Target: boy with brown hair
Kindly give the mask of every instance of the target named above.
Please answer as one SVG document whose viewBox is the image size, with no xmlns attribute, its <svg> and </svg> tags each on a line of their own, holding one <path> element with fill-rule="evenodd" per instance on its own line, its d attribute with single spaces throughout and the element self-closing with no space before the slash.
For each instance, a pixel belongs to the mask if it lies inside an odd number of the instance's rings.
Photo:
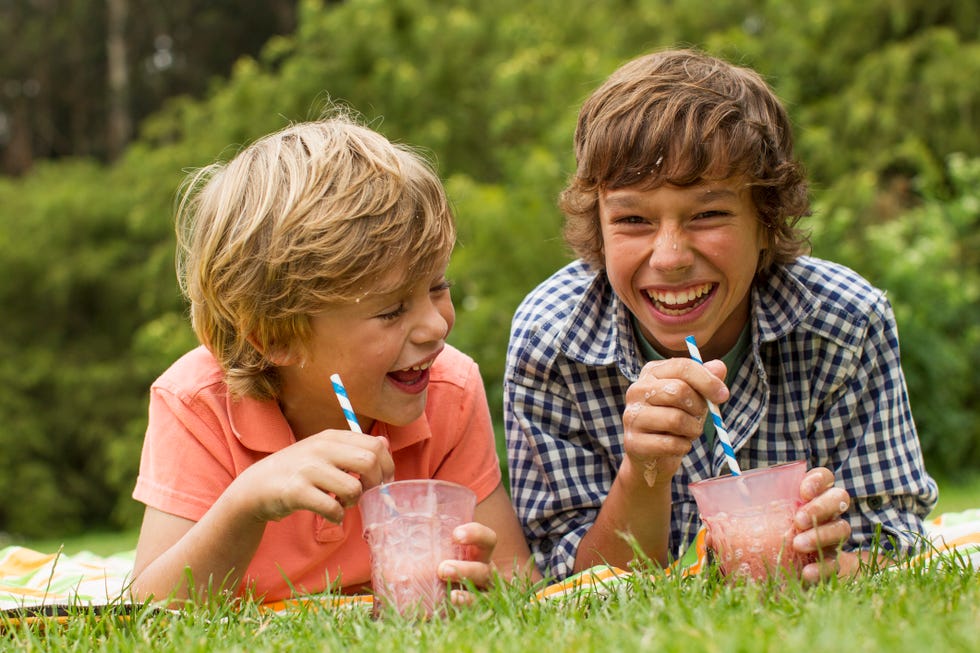
<svg viewBox="0 0 980 653">
<path fill-rule="evenodd" d="M 707 416 L 707 400 L 720 404 L 742 470 L 805 458 L 811 469 L 802 484 L 794 548 L 819 560 L 803 568 L 803 579 L 811 583 L 834 574 L 851 575 L 878 544 L 895 555 L 911 550 L 937 497 L 937 486 L 925 471 L 902 372 L 894 314 L 884 293 L 844 266 L 807 256 L 807 237 L 797 224 L 810 210 L 803 166 L 794 157 L 790 122 L 782 104 L 758 74 L 697 51 L 681 49 L 644 55 L 620 67 L 583 103 L 575 135 L 576 170 L 559 201 L 566 218 L 566 240 L 579 257 L 527 295 L 514 316 L 505 377 L 505 407 L 512 496 L 539 568 L 559 578 L 602 562 L 626 568 L 637 546 L 650 558 L 666 565 L 691 545 L 700 523 L 688 483 L 727 472 L 724 453 Z M 689 358 L 684 340 L 693 334 L 707 363 L 703 367 Z"/>
</svg>

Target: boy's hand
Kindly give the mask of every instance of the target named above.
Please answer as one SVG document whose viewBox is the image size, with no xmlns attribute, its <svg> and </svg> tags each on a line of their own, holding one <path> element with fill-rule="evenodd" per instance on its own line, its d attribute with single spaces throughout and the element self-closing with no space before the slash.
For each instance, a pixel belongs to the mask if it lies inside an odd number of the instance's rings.
<svg viewBox="0 0 980 653">
<path fill-rule="evenodd" d="M 335 523 L 342 522 L 346 508 L 355 505 L 364 491 L 394 478 L 394 465 L 385 438 L 340 430 L 328 430 L 303 439 L 250 466 L 231 484 L 235 492 L 257 521 L 277 521 L 298 510 L 310 510 Z"/>
<path fill-rule="evenodd" d="M 645 365 L 637 381 L 627 389 L 624 417 L 626 457 L 632 467 L 630 474 L 634 480 L 640 476 L 647 485 L 669 484 L 683 457 L 691 449 L 693 441 L 702 435 L 708 408 L 706 398 L 718 404 L 728 399 L 728 390 L 723 381 L 726 369 L 721 361 L 709 361 L 702 365 L 685 357 L 651 362 Z"/>
<path fill-rule="evenodd" d="M 801 485 L 800 494 L 804 504 L 798 511 L 795 518 L 796 525 L 800 532 L 794 537 L 793 546 L 799 552 L 813 555 L 817 561 L 804 567 L 802 577 L 805 582 L 812 583 L 837 575 L 844 577 L 852 576 L 858 571 L 859 559 L 856 554 L 840 551 L 839 546 L 849 538 L 851 533 L 851 526 L 842 516 L 850 506 L 850 497 L 846 490 L 835 486 L 833 474 L 827 468 L 817 467 L 808 471 Z"/>
<path fill-rule="evenodd" d="M 439 564 L 438 573 L 439 579 L 456 583 L 471 582 L 476 588 L 485 589 L 490 585 L 493 577 L 493 571 L 490 563 L 494 549 L 497 543 L 497 534 L 490 528 L 477 522 L 471 522 L 458 526 L 453 533 L 453 539 L 463 550 L 462 560 L 445 560 Z M 453 605 L 470 605 L 474 599 L 472 593 L 465 589 L 453 589 L 450 598 Z"/>
</svg>

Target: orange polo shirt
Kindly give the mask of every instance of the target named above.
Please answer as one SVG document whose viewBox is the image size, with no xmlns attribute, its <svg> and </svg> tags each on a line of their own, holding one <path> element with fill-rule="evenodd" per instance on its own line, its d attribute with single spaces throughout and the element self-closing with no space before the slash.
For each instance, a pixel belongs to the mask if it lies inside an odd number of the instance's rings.
<svg viewBox="0 0 980 653">
<path fill-rule="evenodd" d="M 253 463 L 297 441 L 276 402 L 229 398 L 219 365 L 207 349 L 201 346 L 179 358 L 151 387 L 148 426 L 133 498 L 161 511 L 197 522 L 235 478 Z M 460 483 L 471 488 L 482 502 L 502 480 L 484 387 L 477 365 L 471 358 L 448 345 L 432 366 L 425 412 L 418 420 L 402 428 L 376 422 L 371 434 L 388 437 L 397 480 L 432 478 Z M 337 525 L 310 511 L 298 511 L 278 522 L 269 522 L 256 554 L 246 572 L 242 587 L 254 584 L 255 593 L 265 601 L 278 600 L 296 594 L 319 593 L 333 583 L 353 592 L 370 583 L 370 553 L 361 533 L 361 514 L 356 507 L 347 510 L 343 522 Z"/>
</svg>

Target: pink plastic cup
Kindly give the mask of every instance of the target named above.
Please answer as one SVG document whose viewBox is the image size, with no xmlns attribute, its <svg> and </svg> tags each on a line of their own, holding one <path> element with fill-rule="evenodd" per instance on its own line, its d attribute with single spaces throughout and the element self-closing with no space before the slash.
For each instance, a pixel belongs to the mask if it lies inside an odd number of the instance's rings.
<svg viewBox="0 0 980 653">
<path fill-rule="evenodd" d="M 470 488 L 450 482 L 433 480 L 410 480 L 395 482 L 373 488 L 364 493 L 360 500 L 364 536 L 370 547 L 372 562 L 372 582 L 375 598 L 375 614 L 380 615 L 390 609 L 407 618 L 426 618 L 443 611 L 447 595 L 446 582 L 438 578 L 437 567 L 445 559 L 463 559 L 463 548 L 453 543 L 452 532 L 459 525 L 472 521 L 477 497 Z"/>
<path fill-rule="evenodd" d="M 800 497 L 800 486 L 807 470 L 803 460 L 746 471 L 741 474 L 702 480 L 689 485 L 697 504 L 700 515 L 711 537 L 711 544 L 723 573 L 729 577 L 759 580 L 778 575 L 798 578 L 803 567 L 813 560 L 812 556 L 799 554 L 792 548 L 792 539 L 798 533 L 793 517 L 803 502 Z"/>
</svg>

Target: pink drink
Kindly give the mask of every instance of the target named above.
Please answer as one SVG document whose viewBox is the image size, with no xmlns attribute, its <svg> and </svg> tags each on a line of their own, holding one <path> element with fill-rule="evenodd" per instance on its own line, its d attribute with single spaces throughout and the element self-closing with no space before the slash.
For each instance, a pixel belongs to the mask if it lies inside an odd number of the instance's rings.
<svg viewBox="0 0 980 653">
<path fill-rule="evenodd" d="M 715 478 L 690 484 L 703 520 L 711 537 L 711 543 L 723 573 L 729 577 L 760 580 L 779 574 L 798 577 L 804 565 L 812 561 L 812 556 L 799 554 L 793 549 L 792 541 L 797 532 L 793 519 L 796 511 L 802 504 L 799 494 L 799 488 L 806 471 L 805 460 L 767 468 L 751 470 L 740 475 Z"/>
<path fill-rule="evenodd" d="M 442 611 L 447 597 L 446 582 L 438 578 L 437 567 L 445 559 L 462 559 L 463 553 L 453 541 L 452 532 L 458 526 L 472 520 L 476 501 L 475 494 L 465 486 L 441 481 L 415 480 L 395 482 L 367 491 L 360 500 L 365 538 L 370 546 L 372 562 L 372 584 L 376 599 L 375 614 L 389 609 L 409 618 L 429 617 Z"/>
<path fill-rule="evenodd" d="M 452 530 L 463 522 L 452 517 L 412 513 L 400 515 L 397 519 L 373 525 L 365 530 L 364 535 L 375 554 L 372 558 L 372 583 L 377 598 L 383 605 L 393 608 L 402 616 L 428 616 L 437 612 L 446 599 L 446 582 L 438 578 L 436 570 L 441 560 L 461 558 L 461 550 L 452 544 Z"/>
<path fill-rule="evenodd" d="M 801 503 L 788 501 L 773 501 L 769 506 L 753 514 L 748 512 L 737 514 L 720 513 L 703 519 L 711 535 L 713 548 L 718 556 L 722 572 L 729 576 L 763 579 L 780 569 L 796 577 L 810 559 L 795 552 L 792 546 L 792 540 L 797 531 L 793 523 L 793 515 Z"/>
</svg>

